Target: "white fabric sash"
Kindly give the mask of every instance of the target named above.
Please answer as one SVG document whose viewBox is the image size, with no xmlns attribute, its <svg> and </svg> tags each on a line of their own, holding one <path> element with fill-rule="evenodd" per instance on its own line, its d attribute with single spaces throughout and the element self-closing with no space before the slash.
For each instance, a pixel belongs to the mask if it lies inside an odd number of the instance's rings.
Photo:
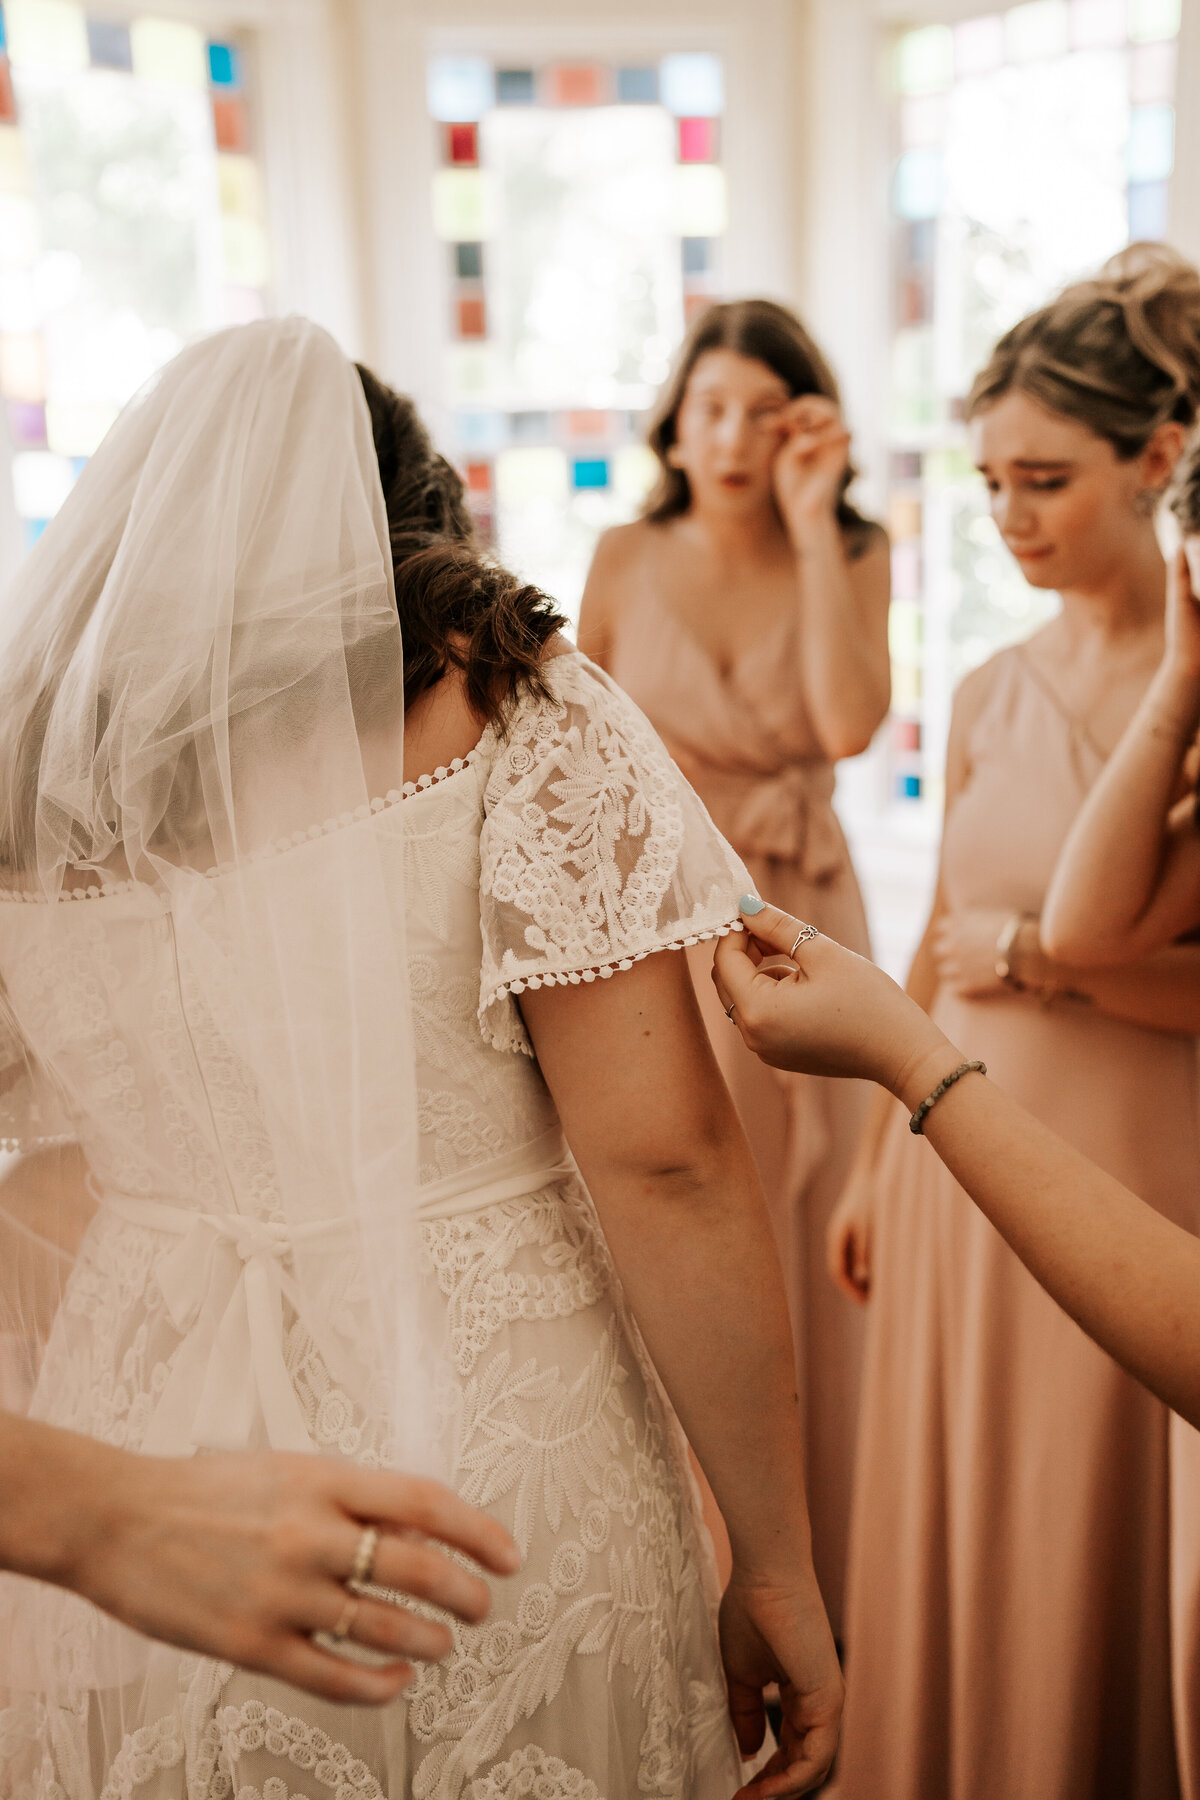
<svg viewBox="0 0 1200 1800">
<path fill-rule="evenodd" d="M 301 1242 L 345 1239 L 353 1227 L 341 1218 L 294 1226 L 238 1213 L 196 1213 L 182 1205 L 121 1194 L 93 1187 L 101 1208 L 131 1224 L 175 1235 L 179 1240 L 154 1271 L 171 1322 L 183 1339 L 140 1446 L 146 1455 L 187 1455 L 201 1449 L 228 1450 L 248 1447 L 260 1423 L 273 1450 L 316 1452 L 284 1356 L 283 1301 L 303 1318 L 304 1299 L 291 1267 L 294 1247 Z M 420 1213 L 425 1218 L 460 1214 L 521 1197 L 577 1173 L 560 1132 L 552 1129 L 536 1140 L 481 1167 L 465 1170 L 421 1190 Z"/>
</svg>

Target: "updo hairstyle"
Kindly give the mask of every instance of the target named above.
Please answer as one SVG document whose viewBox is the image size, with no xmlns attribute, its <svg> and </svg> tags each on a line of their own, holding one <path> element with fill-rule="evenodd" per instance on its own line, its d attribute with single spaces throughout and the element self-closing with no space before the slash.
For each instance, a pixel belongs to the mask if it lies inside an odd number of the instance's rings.
<svg viewBox="0 0 1200 1800">
<path fill-rule="evenodd" d="M 404 655 L 405 709 L 453 668 L 463 672 L 468 701 L 481 720 L 501 725 L 521 693 L 548 697 L 541 668 L 544 645 L 566 623 L 544 592 L 519 580 L 487 554 L 476 537 L 461 477 L 434 448 L 412 401 L 386 386 L 368 369 L 357 365 L 369 412 L 385 502 Z"/>
<path fill-rule="evenodd" d="M 827 360 L 796 314 L 784 306 L 761 298 L 709 305 L 695 320 L 684 339 L 673 370 L 652 411 L 646 439 L 661 468 L 642 515 L 649 522 L 660 523 L 687 512 L 692 497 L 686 473 L 670 464 L 667 453 L 677 440 L 678 417 L 689 380 L 699 360 L 707 351 L 725 349 L 765 365 L 784 383 L 791 398 L 818 394 L 840 405 L 839 387 Z M 858 554 L 881 528 L 861 514 L 845 497 L 856 473 L 848 467 L 835 513 L 839 525 L 848 536 L 851 554 Z"/>
<path fill-rule="evenodd" d="M 1046 306 L 1024 318 L 999 340 L 988 363 L 976 378 L 967 400 L 966 417 L 974 417 L 1009 392 L 1023 392 L 1053 413 L 1077 421 L 1110 443 L 1121 460 L 1132 460 L 1144 450 L 1160 425 L 1172 420 L 1190 428 L 1200 412 L 1200 274 L 1185 258 L 1163 244 L 1137 243 L 1111 258 L 1095 278 L 1071 285 Z"/>
<path fill-rule="evenodd" d="M 1170 508 L 1184 536 L 1200 535 L 1200 429 L 1193 435 L 1179 463 L 1172 484 L 1169 498 Z"/>
</svg>

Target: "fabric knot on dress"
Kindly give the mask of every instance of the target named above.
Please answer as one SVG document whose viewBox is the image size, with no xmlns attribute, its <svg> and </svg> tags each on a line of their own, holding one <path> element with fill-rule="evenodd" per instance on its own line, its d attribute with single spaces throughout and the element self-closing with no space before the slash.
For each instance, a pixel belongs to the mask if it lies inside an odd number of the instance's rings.
<svg viewBox="0 0 1200 1800">
<path fill-rule="evenodd" d="M 730 811 L 729 839 L 740 855 L 794 863 L 805 879 L 818 884 L 833 878 L 846 862 L 843 840 L 832 809 L 833 772 L 828 764 L 792 763 L 769 775 L 749 770 L 739 775 L 736 807 Z"/>
<path fill-rule="evenodd" d="M 156 1267 L 156 1279 L 168 1317 L 182 1338 L 141 1447 L 147 1454 L 187 1454 L 200 1449 L 242 1449 L 264 1442 L 274 1449 L 313 1452 L 315 1447 L 285 1360 L 284 1300 L 299 1317 L 304 1303 L 293 1271 L 293 1233 L 283 1222 L 240 1214 L 192 1213 L 179 1206 L 104 1193 L 102 1203 L 134 1225 L 172 1233 L 180 1240 Z M 312 1228 L 324 1234 L 344 1229 L 337 1220 Z"/>
</svg>

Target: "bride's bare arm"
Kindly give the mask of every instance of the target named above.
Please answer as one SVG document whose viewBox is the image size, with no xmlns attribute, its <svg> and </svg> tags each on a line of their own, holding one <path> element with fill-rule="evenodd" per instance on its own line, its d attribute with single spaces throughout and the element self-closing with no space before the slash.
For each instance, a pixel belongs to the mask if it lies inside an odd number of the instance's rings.
<svg viewBox="0 0 1200 1800">
<path fill-rule="evenodd" d="M 752 1748 L 764 1682 L 774 1678 L 769 1656 L 748 1645 L 746 1615 L 807 1703 L 802 1727 L 810 1771 L 833 1749 L 841 1691 L 836 1659 L 813 1576 L 790 1327 L 774 1240 L 751 1154 L 712 1055 L 683 953 L 664 951 L 607 980 L 524 993 L 521 1008 L 571 1147 L 592 1194 L 634 1315 L 729 1527 L 735 1571 L 724 1619 L 726 1662 L 743 1750 Z M 755 1793 L 795 1793 L 802 1787 L 755 1787 Z"/>
</svg>

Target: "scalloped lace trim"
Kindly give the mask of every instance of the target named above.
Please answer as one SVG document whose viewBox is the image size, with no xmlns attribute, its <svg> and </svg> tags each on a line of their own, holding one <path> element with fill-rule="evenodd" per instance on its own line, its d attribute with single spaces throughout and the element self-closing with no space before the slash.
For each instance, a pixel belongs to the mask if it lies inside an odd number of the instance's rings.
<svg viewBox="0 0 1200 1800">
<path fill-rule="evenodd" d="M 356 808 L 301 831 L 282 837 L 246 860 L 252 863 L 284 853 L 307 842 L 339 831 L 374 814 L 389 810 L 461 773 L 479 760 L 484 748 L 482 740 L 468 754 L 387 792 L 383 797 L 375 797 Z M 131 879 L 118 882 L 107 882 L 62 891 L 51 903 L 46 895 L 0 887 L 0 902 L 41 904 L 100 899 L 140 890 L 156 892 L 148 883 Z M 203 871 L 203 878 L 212 880 L 232 872 L 239 864 L 225 862 Z"/>
<path fill-rule="evenodd" d="M 528 989 L 535 990 L 545 986 L 574 985 L 609 979 L 616 973 L 629 970 L 636 964 L 662 951 L 683 950 L 704 941 L 711 941 L 745 929 L 741 919 L 735 919 L 723 925 L 664 942 L 657 942 L 644 950 L 601 965 L 566 971 L 548 971 L 514 979 L 495 987 L 480 1004 L 478 1015 L 482 1035 L 494 1050 L 508 1051 L 518 1047 L 524 1054 L 533 1055 L 532 1047 L 513 1033 L 506 1034 L 490 1029 L 487 1020 L 492 1008 L 507 997 L 515 998 Z"/>
</svg>

